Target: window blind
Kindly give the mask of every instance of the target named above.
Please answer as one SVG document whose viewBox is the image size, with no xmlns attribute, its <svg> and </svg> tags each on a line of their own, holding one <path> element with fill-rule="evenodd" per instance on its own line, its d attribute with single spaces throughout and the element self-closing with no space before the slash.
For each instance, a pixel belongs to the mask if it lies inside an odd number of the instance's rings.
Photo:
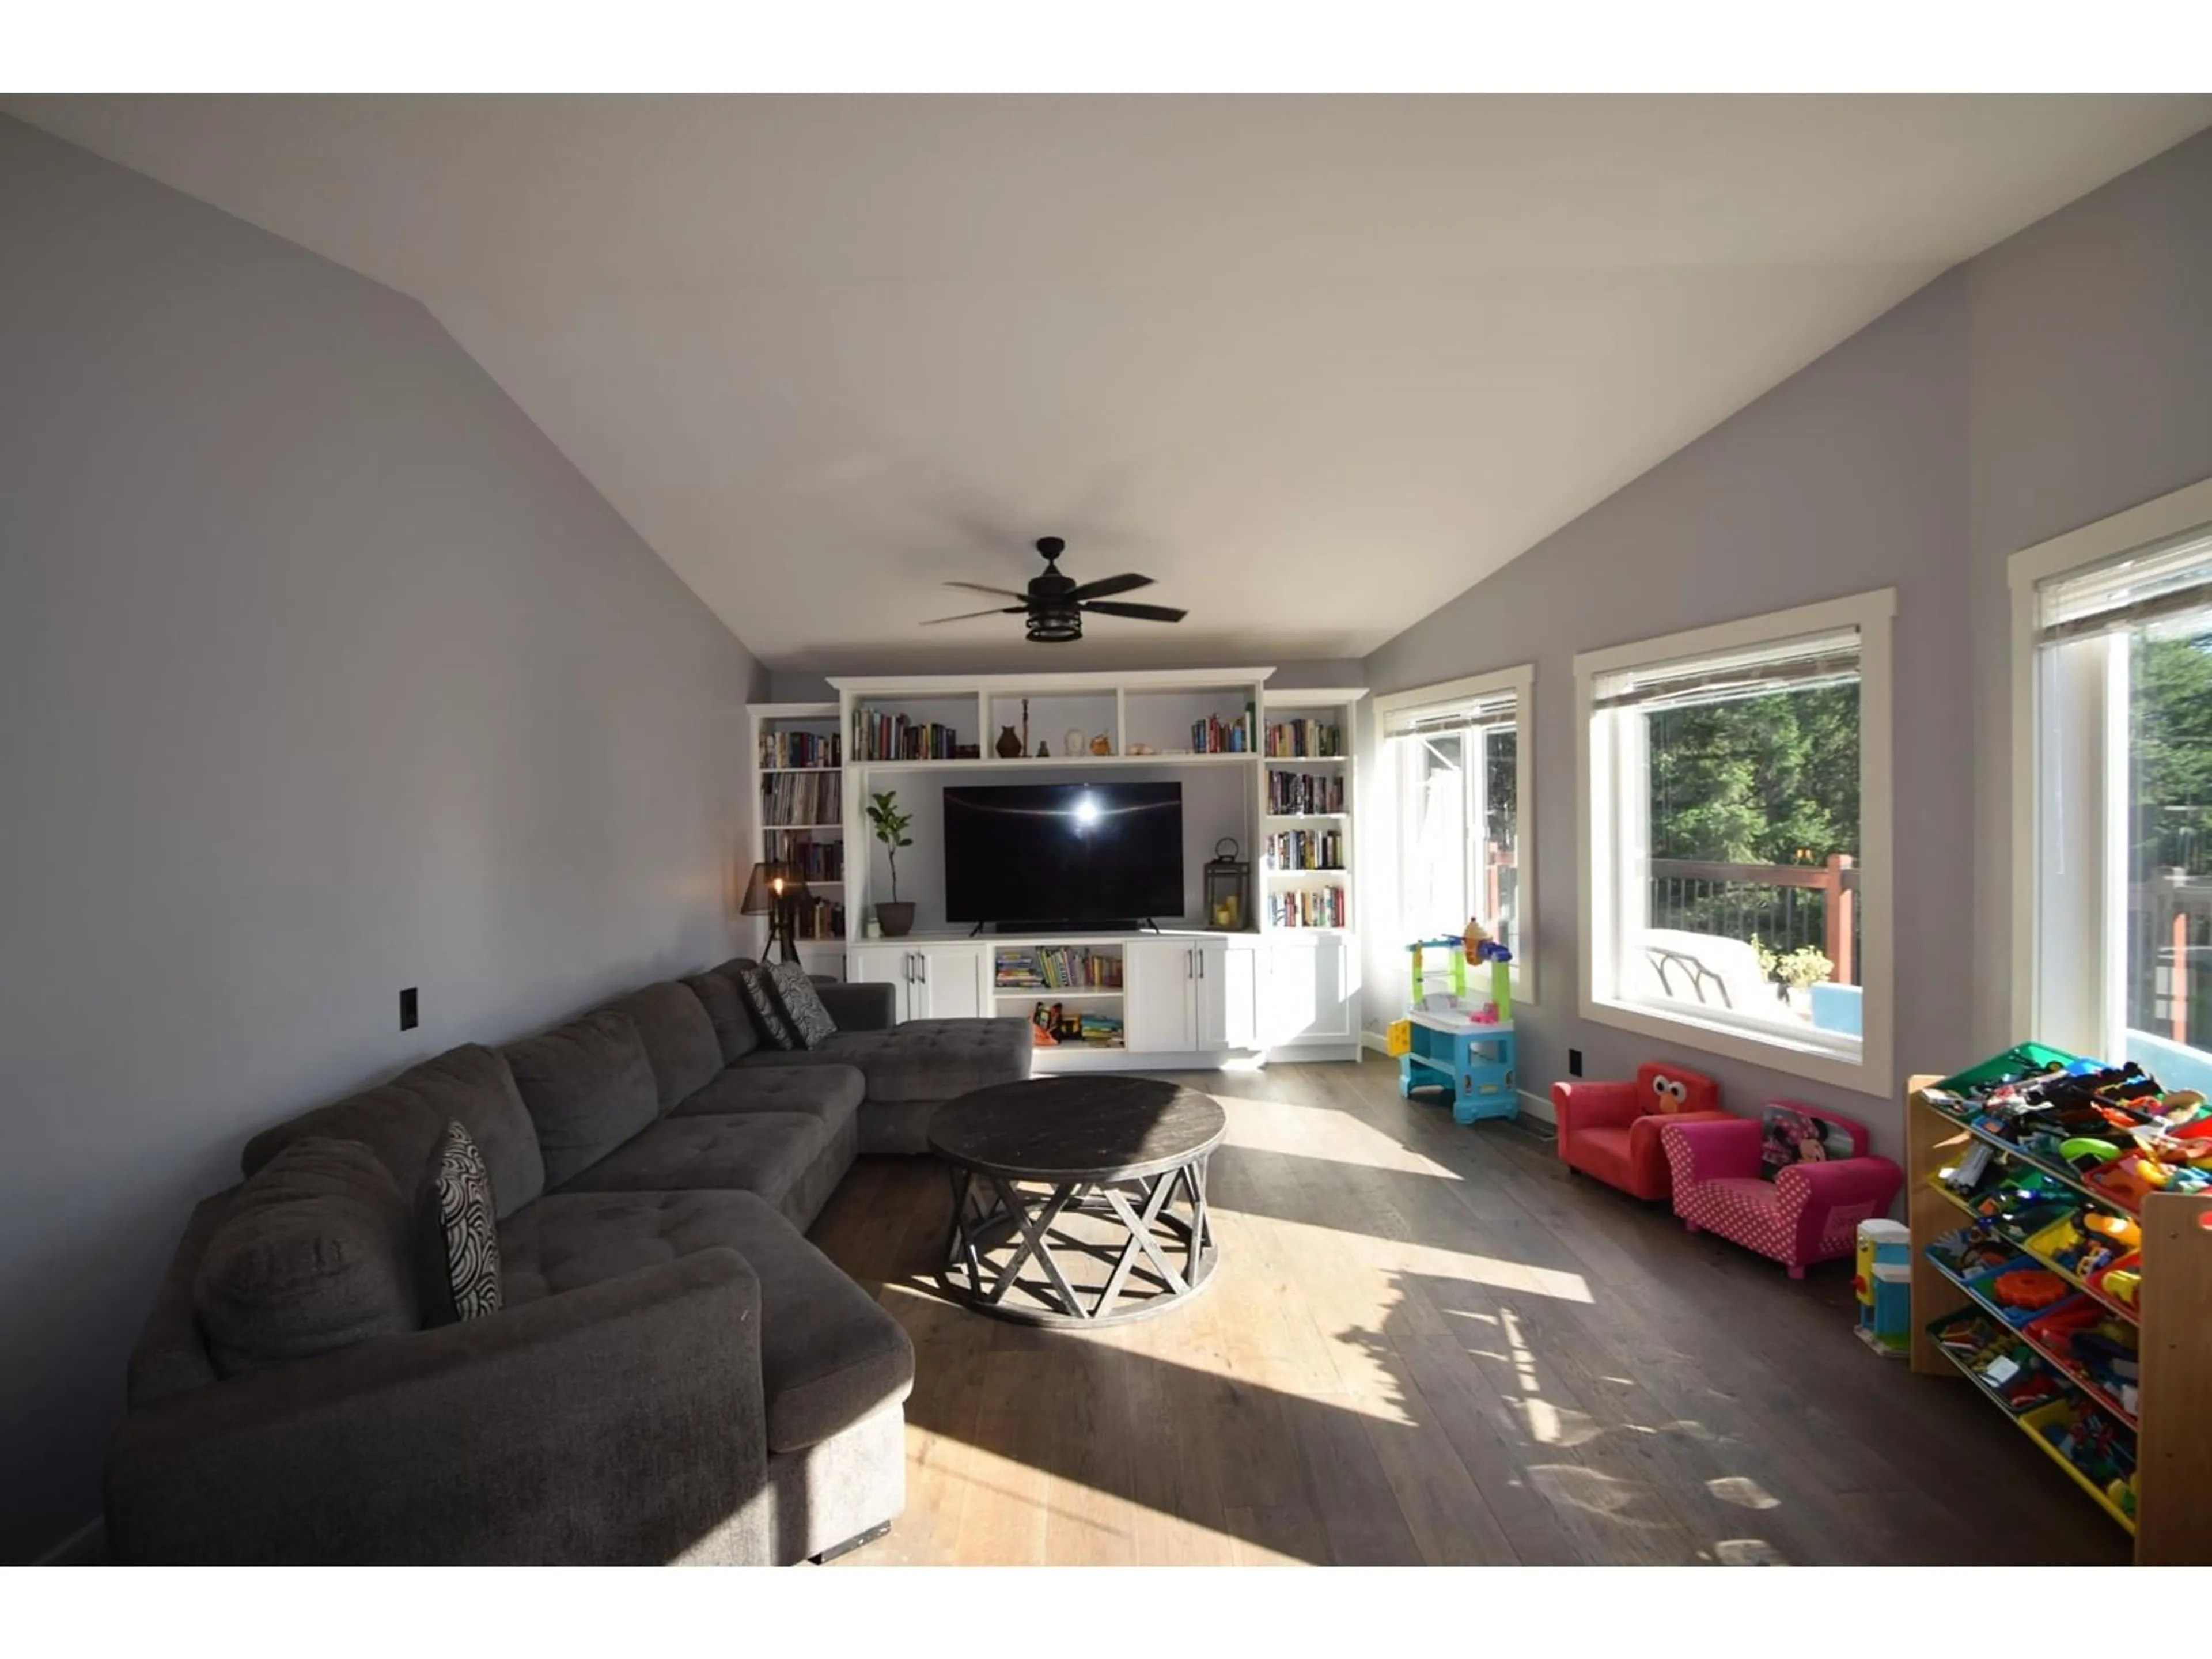
<svg viewBox="0 0 2212 1659">
<path fill-rule="evenodd" d="M 1644 665 L 1600 673 L 1593 684 L 1594 709 L 1631 708 L 1654 710 L 1738 701 L 1785 691 L 1857 683 L 1860 674 L 1860 630 L 1853 627 L 1668 662 Z"/>
<path fill-rule="evenodd" d="M 2212 627 L 2212 526 L 2206 526 L 2136 550 L 2103 565 L 2047 580 L 2038 587 L 2038 644 L 2048 645 L 2100 634 L 2160 625 L 2177 633 L 2194 633 Z"/>
<path fill-rule="evenodd" d="M 1428 736 L 1513 724 L 1517 717 L 1517 693 L 1509 689 L 1475 696 L 1391 710 L 1384 717 L 1385 737 L 1419 735 Z"/>
</svg>

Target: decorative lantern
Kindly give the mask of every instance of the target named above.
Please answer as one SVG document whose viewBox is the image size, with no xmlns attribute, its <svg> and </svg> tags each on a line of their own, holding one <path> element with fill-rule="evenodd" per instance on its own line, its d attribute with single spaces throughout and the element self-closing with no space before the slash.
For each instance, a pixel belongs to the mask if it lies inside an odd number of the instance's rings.
<svg viewBox="0 0 2212 1659">
<path fill-rule="evenodd" d="M 1206 912 L 1210 927 L 1226 931 L 1242 931 L 1249 927 L 1250 864 L 1238 857 L 1239 845 L 1234 837 L 1224 837 L 1216 843 L 1215 854 L 1204 866 Z"/>
</svg>

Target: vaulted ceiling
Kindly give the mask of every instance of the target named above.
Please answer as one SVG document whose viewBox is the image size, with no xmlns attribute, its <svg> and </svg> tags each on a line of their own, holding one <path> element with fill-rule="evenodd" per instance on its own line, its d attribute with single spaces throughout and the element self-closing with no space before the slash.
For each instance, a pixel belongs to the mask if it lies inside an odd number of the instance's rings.
<svg viewBox="0 0 2212 1659">
<path fill-rule="evenodd" d="M 1060 665 L 1361 655 L 1523 550 L 1953 264 L 2212 122 L 2206 98 L 12 98 L 0 107 L 418 297 L 757 655 L 781 668 Z M 1079 647 L 1024 647 L 1017 617 L 918 628 L 981 601 L 940 586 L 950 578 L 1018 588 L 1038 568 L 1031 541 L 1062 535 L 1079 580 L 1134 568 L 1158 580 L 1137 598 L 1188 608 L 1180 627 L 1095 618 Z"/>
</svg>

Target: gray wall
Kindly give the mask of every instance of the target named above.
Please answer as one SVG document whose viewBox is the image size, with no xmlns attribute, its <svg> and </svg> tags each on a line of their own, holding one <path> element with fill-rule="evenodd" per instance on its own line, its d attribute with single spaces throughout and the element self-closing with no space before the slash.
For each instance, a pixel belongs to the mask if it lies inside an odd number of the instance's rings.
<svg viewBox="0 0 2212 1659">
<path fill-rule="evenodd" d="M 1534 659 L 1540 1006 L 1522 1018 L 1523 1089 L 1542 1093 L 1579 1045 L 1590 1076 L 1622 1076 L 1655 1048 L 1650 1040 L 1577 1018 L 1578 912 L 1571 658 L 1577 652 L 1887 586 L 1896 586 L 1896 1068 L 1899 1078 L 1979 1059 L 2016 1035 L 2008 1030 L 2008 652 L 2005 560 L 2010 552 L 2212 473 L 2212 134 L 2201 135 L 1940 278 L 1850 339 L 1370 656 L 1364 682 L 1380 693 Z M 1810 1099 L 1869 1122 L 1882 1151 L 1896 1151 L 1902 1105 L 1712 1056 L 1693 1055 L 1743 1109 L 1780 1094 Z M 1370 954 L 1366 1016 L 1386 1018 L 1398 993 L 1395 958 Z"/>
<path fill-rule="evenodd" d="M 731 864 L 744 832 L 744 702 L 766 686 L 750 657 L 418 305 L 201 204 L 12 122 L 0 119 L 0 1559 L 35 1558 L 97 1515 L 100 1449 L 118 1411 L 125 1352 L 191 1201 L 231 1180 L 249 1133 L 462 1040 L 512 1036 L 653 975 L 715 960 L 731 939 Z M 422 1028 L 398 1030 L 401 987 L 422 988 Z"/>
</svg>

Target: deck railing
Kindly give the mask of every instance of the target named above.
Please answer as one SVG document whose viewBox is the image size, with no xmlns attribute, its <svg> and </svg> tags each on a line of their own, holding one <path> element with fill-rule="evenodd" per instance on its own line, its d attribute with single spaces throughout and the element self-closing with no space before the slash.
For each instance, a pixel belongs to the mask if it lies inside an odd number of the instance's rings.
<svg viewBox="0 0 2212 1659">
<path fill-rule="evenodd" d="M 1781 954 L 1808 945 L 1818 947 L 1832 963 L 1832 983 L 1857 985 L 1858 921 L 1856 899 L 1860 874 L 1850 855 L 1837 854 L 1819 866 L 1741 864 L 1698 860 L 1652 860 L 1650 866 L 1649 923 L 1653 927 L 1710 933 L 1747 941 L 1753 938 Z"/>
</svg>

